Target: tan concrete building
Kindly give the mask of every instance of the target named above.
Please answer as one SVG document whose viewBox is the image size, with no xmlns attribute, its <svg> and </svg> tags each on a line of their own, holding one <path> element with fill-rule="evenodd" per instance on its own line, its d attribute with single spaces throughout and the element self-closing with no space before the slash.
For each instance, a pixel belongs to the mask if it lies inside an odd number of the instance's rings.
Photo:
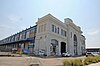
<svg viewBox="0 0 100 66">
<path fill-rule="evenodd" d="M 35 54 L 37 54 L 38 56 L 39 52 L 44 51 L 47 56 L 52 56 L 50 55 L 55 56 L 60 56 L 63 52 L 67 52 L 74 56 L 76 55 L 80 55 L 84 54 L 81 52 L 85 52 L 85 38 L 82 34 L 81 28 L 78 26 L 76 26 L 70 18 L 66 18 L 63 23 L 62 21 L 61 21 L 50 14 L 47 15 L 43 17 L 38 19 L 37 24 L 37 29 L 35 42 L 35 46 L 34 51 L 35 49 Z M 84 43 L 84 44 L 82 43 L 83 41 Z"/>
</svg>

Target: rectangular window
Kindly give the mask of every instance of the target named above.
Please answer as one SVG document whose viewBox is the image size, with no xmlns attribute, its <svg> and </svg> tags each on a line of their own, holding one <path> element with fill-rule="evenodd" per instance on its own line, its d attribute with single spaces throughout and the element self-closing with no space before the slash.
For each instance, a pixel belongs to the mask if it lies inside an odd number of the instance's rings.
<svg viewBox="0 0 100 66">
<path fill-rule="evenodd" d="M 65 32 L 64 30 L 65 34 L 64 36 L 66 37 L 66 30 Z"/>
<path fill-rule="evenodd" d="M 54 26 L 55 30 L 55 34 L 57 31 L 57 30 L 56 26 Z"/>
<path fill-rule="evenodd" d="M 72 37 L 72 31 L 71 33 L 71 39 Z"/>
<path fill-rule="evenodd" d="M 59 26 L 57 29 L 57 33 L 59 34 Z"/>
<path fill-rule="evenodd" d="M 54 25 L 52 25 L 52 32 L 54 32 Z"/>
<path fill-rule="evenodd" d="M 61 30 L 61 35 L 66 37 L 66 31 L 62 29 Z"/>
<path fill-rule="evenodd" d="M 61 35 L 63 35 L 63 29 L 61 29 Z"/>
<path fill-rule="evenodd" d="M 59 27 L 56 26 L 52 24 L 52 32 L 54 32 L 58 34 L 59 34 Z M 64 32 L 62 30 L 61 28 L 61 32 Z M 63 35 L 63 33 L 60 34 Z"/>
</svg>

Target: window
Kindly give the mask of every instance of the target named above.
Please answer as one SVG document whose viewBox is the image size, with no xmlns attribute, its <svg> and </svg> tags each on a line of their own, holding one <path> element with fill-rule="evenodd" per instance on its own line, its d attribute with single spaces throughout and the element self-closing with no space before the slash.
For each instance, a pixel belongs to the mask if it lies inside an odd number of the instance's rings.
<svg viewBox="0 0 100 66">
<path fill-rule="evenodd" d="M 58 34 L 59 34 L 59 30 L 60 28 L 54 25 L 52 25 L 52 32 L 54 32 Z M 62 29 L 61 30 L 61 35 L 66 37 L 66 31 Z"/>
<path fill-rule="evenodd" d="M 66 31 L 64 31 L 65 34 L 64 35 L 66 38 Z"/>
<path fill-rule="evenodd" d="M 63 29 L 61 29 L 61 35 L 63 35 Z"/>
<path fill-rule="evenodd" d="M 54 25 L 52 25 L 52 32 L 54 32 Z"/>
<path fill-rule="evenodd" d="M 55 30 L 55 34 L 57 31 L 57 30 L 56 26 L 54 26 Z"/>
<path fill-rule="evenodd" d="M 72 31 L 71 33 L 71 39 L 72 37 Z"/>
<path fill-rule="evenodd" d="M 59 34 L 59 26 L 57 29 L 57 33 Z"/>
<path fill-rule="evenodd" d="M 61 35 L 66 37 L 66 31 L 62 29 L 61 30 Z"/>
<path fill-rule="evenodd" d="M 81 45 L 81 49 L 83 52 L 84 49 Z"/>
</svg>

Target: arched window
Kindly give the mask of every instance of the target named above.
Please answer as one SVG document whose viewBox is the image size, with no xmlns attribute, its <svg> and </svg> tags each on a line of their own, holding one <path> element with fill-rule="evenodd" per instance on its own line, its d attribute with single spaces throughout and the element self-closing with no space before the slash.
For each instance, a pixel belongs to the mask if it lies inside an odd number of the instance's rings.
<svg viewBox="0 0 100 66">
<path fill-rule="evenodd" d="M 75 34 L 74 35 L 74 45 L 77 45 L 77 38 Z"/>
<path fill-rule="evenodd" d="M 57 50 L 58 42 L 56 39 L 51 39 L 51 46 L 50 47 L 51 55 L 54 55 L 52 56 L 56 55 L 57 51 L 55 50 Z"/>
<path fill-rule="evenodd" d="M 51 39 L 51 44 L 54 46 L 58 45 L 58 41 L 55 39 Z"/>
<path fill-rule="evenodd" d="M 75 34 L 74 35 L 74 41 L 77 41 L 77 38 Z"/>
<path fill-rule="evenodd" d="M 77 55 L 77 37 L 74 33 L 73 42 L 74 40 L 74 54 Z"/>
</svg>

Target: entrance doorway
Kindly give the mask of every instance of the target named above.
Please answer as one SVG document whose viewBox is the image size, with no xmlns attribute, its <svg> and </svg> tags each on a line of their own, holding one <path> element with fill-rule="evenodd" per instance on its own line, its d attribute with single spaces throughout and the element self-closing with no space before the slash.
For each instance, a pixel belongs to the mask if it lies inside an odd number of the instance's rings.
<svg viewBox="0 0 100 66">
<path fill-rule="evenodd" d="M 61 42 L 61 54 L 65 52 L 66 52 L 66 43 L 65 42 Z"/>
</svg>

